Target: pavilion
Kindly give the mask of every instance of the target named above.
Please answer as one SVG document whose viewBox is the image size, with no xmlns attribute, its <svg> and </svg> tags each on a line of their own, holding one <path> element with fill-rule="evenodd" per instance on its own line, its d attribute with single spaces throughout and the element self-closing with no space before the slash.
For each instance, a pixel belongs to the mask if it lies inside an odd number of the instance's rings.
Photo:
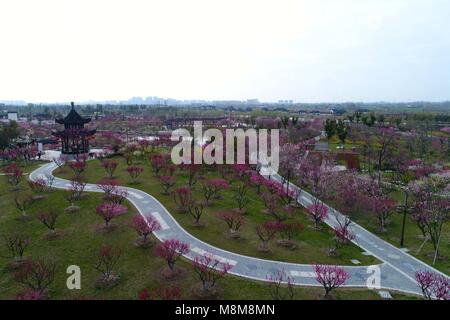
<svg viewBox="0 0 450 320">
<path fill-rule="evenodd" d="M 58 131 L 51 133 L 60 140 L 62 146 L 61 150 L 62 154 L 71 155 L 76 155 L 85 154 L 89 153 L 89 140 L 93 138 L 93 137 L 97 130 L 89 130 L 83 127 L 92 120 L 89 118 L 85 118 L 79 115 L 76 111 L 74 107 L 74 103 L 71 101 L 71 109 L 65 118 L 61 119 L 56 119 L 56 123 L 64 125 L 64 130 Z"/>
</svg>

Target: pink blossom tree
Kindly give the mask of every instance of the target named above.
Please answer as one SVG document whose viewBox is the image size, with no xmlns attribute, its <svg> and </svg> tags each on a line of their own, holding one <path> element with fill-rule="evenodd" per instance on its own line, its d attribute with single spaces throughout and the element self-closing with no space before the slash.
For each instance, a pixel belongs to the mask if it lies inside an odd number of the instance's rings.
<svg viewBox="0 0 450 320">
<path fill-rule="evenodd" d="M 188 212 L 194 219 L 194 223 L 193 221 L 194 226 L 201 226 L 200 221 L 201 218 L 204 212 L 205 206 L 204 202 L 200 201 L 195 201 L 197 202 L 193 202 L 188 208 Z"/>
<path fill-rule="evenodd" d="M 198 164 L 190 163 L 192 164 L 182 164 L 181 167 L 183 170 L 187 172 L 188 178 L 188 186 L 192 188 L 197 182 L 199 177 L 200 167 Z"/>
<path fill-rule="evenodd" d="M 295 282 L 293 278 L 287 275 L 287 273 L 283 270 L 276 272 L 278 273 L 267 275 L 267 279 L 269 282 L 270 293 L 273 300 L 293 300 L 295 295 L 294 288 Z"/>
<path fill-rule="evenodd" d="M 450 300 L 450 283 L 449 279 L 445 276 L 428 271 L 417 271 L 415 275 L 416 280 L 422 291 L 424 298 L 428 300 L 436 299 L 439 300 Z"/>
<path fill-rule="evenodd" d="M 255 172 L 253 172 L 250 177 L 249 181 L 252 186 L 256 187 L 257 191 L 257 195 L 261 193 L 261 188 L 264 184 L 265 180 L 265 178 Z"/>
<path fill-rule="evenodd" d="M 228 228 L 228 233 L 230 237 L 235 238 L 239 237 L 239 231 L 242 226 L 244 223 L 244 218 L 239 214 L 232 211 L 221 211 L 217 213 L 217 217 L 222 220 L 227 224 Z"/>
<path fill-rule="evenodd" d="M 175 270 L 175 263 L 181 256 L 186 254 L 190 251 L 189 244 L 180 241 L 176 239 L 165 240 L 159 244 L 155 248 L 155 255 L 163 259 L 167 262 L 168 267 L 169 277 L 172 275 Z"/>
<path fill-rule="evenodd" d="M 378 221 L 379 227 L 379 232 L 385 232 L 388 219 L 392 214 L 395 207 L 396 203 L 395 201 L 385 196 L 381 195 L 380 196 L 376 196 L 369 198 L 372 211 L 375 215 Z"/>
<path fill-rule="evenodd" d="M 150 242 L 148 238 L 149 235 L 156 231 L 161 230 L 161 226 L 157 220 L 150 216 L 145 217 L 141 215 L 135 215 L 133 218 L 133 227 L 137 233 L 140 237 L 136 242 L 137 245 L 142 247 L 147 246 Z"/>
<path fill-rule="evenodd" d="M 413 218 L 416 222 L 425 238 L 431 240 L 435 253 L 433 261 L 433 265 L 435 263 L 436 259 L 439 255 L 439 248 L 444 224 L 450 219 L 450 201 L 447 199 L 441 198 L 429 193 L 428 195 L 424 194 L 417 194 L 417 202 L 413 210 Z"/>
<path fill-rule="evenodd" d="M 160 154 L 151 155 L 149 159 L 151 164 L 152 170 L 155 176 L 159 176 L 160 171 L 161 171 L 164 166 L 166 162 L 164 155 Z"/>
<path fill-rule="evenodd" d="M 119 187 L 118 187 L 114 190 L 113 190 L 107 199 L 110 202 L 116 204 L 123 204 L 123 203 L 128 196 L 128 192 L 127 189 Z"/>
<path fill-rule="evenodd" d="M 307 211 L 312 218 L 313 219 L 315 228 L 318 229 L 320 228 L 320 223 L 325 219 L 328 217 L 328 209 L 324 204 L 320 202 L 321 203 L 312 204 L 307 207 Z"/>
<path fill-rule="evenodd" d="M 86 182 L 79 176 L 78 177 L 74 177 L 71 179 L 71 183 L 70 187 L 66 193 L 66 197 L 69 203 L 69 208 L 68 206 L 65 210 L 66 212 L 71 213 L 78 211 L 80 208 L 74 204 L 76 201 L 81 199 L 84 190 L 86 186 Z"/>
<path fill-rule="evenodd" d="M 73 171 L 76 177 L 77 176 L 81 176 L 81 174 L 85 171 L 87 163 L 86 163 L 85 159 L 77 159 L 77 160 L 69 162 L 69 166 Z"/>
<path fill-rule="evenodd" d="M 278 221 L 282 221 L 285 217 L 281 213 L 278 196 L 269 192 L 265 192 L 260 196 L 263 201 L 265 207 L 265 211 L 272 216 Z"/>
<path fill-rule="evenodd" d="M 14 198 L 14 205 L 16 208 L 21 214 L 21 218 L 24 220 L 28 220 L 29 218 L 27 211 L 31 206 L 33 202 L 32 198 L 28 195 L 16 195 Z"/>
<path fill-rule="evenodd" d="M 178 207 L 178 211 L 181 212 L 187 212 L 189 207 L 192 205 L 192 201 L 193 201 L 192 197 L 192 193 L 190 189 L 186 187 L 181 187 L 174 190 L 173 194 L 173 198 L 175 203 Z"/>
<path fill-rule="evenodd" d="M 53 283 L 55 275 L 56 268 L 56 264 L 52 260 L 46 259 L 39 259 L 35 260 L 31 259 L 26 259 L 17 272 L 14 273 L 13 278 L 18 282 L 26 286 L 30 292 L 32 292 L 38 295 L 46 295 L 48 287 Z"/>
<path fill-rule="evenodd" d="M 23 259 L 24 253 L 26 249 L 27 249 L 31 242 L 29 237 L 22 234 L 17 233 L 13 233 L 13 234 L 4 235 L 3 237 L 4 243 L 6 248 L 9 252 L 14 260 L 14 262 L 16 262 L 20 263 Z"/>
<path fill-rule="evenodd" d="M 107 286 L 114 283 L 118 280 L 118 275 L 115 274 L 114 269 L 117 263 L 120 258 L 122 253 L 120 249 L 116 247 L 113 247 L 109 245 L 102 245 L 97 255 L 97 260 L 95 265 L 95 269 L 101 273 L 101 277 L 97 282 L 97 286 L 102 287 Z"/>
<path fill-rule="evenodd" d="M 163 194 L 169 194 L 169 190 L 176 184 L 175 178 L 172 176 L 160 176 L 159 181 L 161 186 L 163 190 Z"/>
<path fill-rule="evenodd" d="M 17 191 L 22 178 L 23 172 L 14 162 L 6 167 L 2 170 L 6 177 L 7 177 L 7 181 L 10 185 L 12 187 L 13 191 Z"/>
<path fill-rule="evenodd" d="M 52 159 L 56 166 L 60 169 L 66 164 L 67 160 L 67 156 L 62 154 L 58 157 L 55 157 Z"/>
<path fill-rule="evenodd" d="M 336 246 L 336 250 L 337 249 L 350 242 L 355 239 L 355 234 L 351 231 L 349 227 L 351 223 L 351 221 L 347 218 L 345 223 L 342 224 L 334 227 L 333 229 L 335 237 Z"/>
<path fill-rule="evenodd" d="M 269 247 L 268 247 L 270 240 L 272 240 L 278 231 L 279 229 L 279 222 L 275 221 L 268 221 L 263 223 L 256 226 L 256 231 L 257 235 L 260 240 L 260 245 L 258 249 L 259 250 L 263 252 L 267 252 L 269 251 Z"/>
<path fill-rule="evenodd" d="M 138 166 L 137 166 L 132 165 L 128 166 L 126 170 L 130 176 L 131 180 L 132 178 L 132 183 L 137 183 L 138 181 L 139 176 L 142 174 L 143 170 L 143 168 Z"/>
<path fill-rule="evenodd" d="M 229 188 L 229 185 L 227 181 L 223 179 L 219 178 L 214 178 L 216 179 L 211 179 L 202 184 L 203 195 L 204 195 L 206 202 L 206 204 L 210 204 L 209 203 L 212 198 L 218 198 L 220 195 L 220 190 L 224 190 Z"/>
<path fill-rule="evenodd" d="M 202 284 L 201 288 L 203 295 L 214 294 L 214 289 L 215 291 L 217 280 L 225 276 L 232 267 L 231 264 L 222 262 L 218 259 L 213 254 L 209 253 L 204 253 L 204 254 L 195 256 L 195 257 L 192 263 L 193 269 L 198 276 Z"/>
<path fill-rule="evenodd" d="M 101 163 L 102 168 L 104 169 L 108 176 L 108 178 L 112 179 L 116 170 L 118 166 L 118 162 L 114 160 L 102 160 Z"/>
<path fill-rule="evenodd" d="M 56 211 L 49 211 L 47 212 L 40 212 L 37 217 L 40 222 L 48 229 L 48 238 L 52 238 L 56 235 L 56 231 L 55 228 L 57 219 L 59 215 Z"/>
<path fill-rule="evenodd" d="M 41 177 L 34 180 L 28 180 L 28 183 L 30 188 L 35 194 L 36 195 L 32 198 L 35 200 L 38 200 L 44 198 L 43 194 L 47 189 L 47 180 Z"/>
<path fill-rule="evenodd" d="M 280 237 L 280 239 L 276 242 L 281 246 L 291 248 L 295 248 L 296 246 L 294 240 L 294 238 L 300 234 L 300 233 L 304 228 L 304 227 L 301 223 L 291 222 L 279 222 L 278 225 L 278 233 Z"/>
<path fill-rule="evenodd" d="M 235 199 L 237 206 L 236 211 L 240 213 L 240 214 L 244 214 L 245 212 L 245 207 L 250 203 L 250 199 L 247 195 L 248 188 L 248 184 L 246 183 L 240 183 L 235 187 L 235 191 L 233 197 Z"/>
<path fill-rule="evenodd" d="M 110 228 L 110 221 L 115 218 L 124 214 L 127 212 L 127 207 L 120 205 L 112 203 L 104 203 L 98 206 L 97 205 L 96 212 L 97 214 L 102 217 L 105 222 L 105 228 L 108 229 Z"/>
<path fill-rule="evenodd" d="M 329 297 L 329 293 L 333 290 L 345 284 L 350 277 L 350 275 L 346 272 L 344 268 L 338 266 L 320 265 L 315 265 L 314 269 L 316 276 L 316 281 L 322 285 L 325 289 L 325 293 L 324 298 Z"/>
<path fill-rule="evenodd" d="M 117 180 L 113 179 L 102 179 L 97 182 L 97 187 L 105 193 L 104 198 L 107 199 L 116 191 L 118 187 L 118 183 Z"/>
</svg>

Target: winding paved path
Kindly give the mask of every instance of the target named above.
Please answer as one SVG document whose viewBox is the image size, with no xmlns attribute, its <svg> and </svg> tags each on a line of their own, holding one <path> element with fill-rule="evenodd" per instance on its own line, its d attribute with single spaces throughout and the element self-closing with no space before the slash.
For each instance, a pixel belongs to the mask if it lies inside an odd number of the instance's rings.
<svg viewBox="0 0 450 320">
<path fill-rule="evenodd" d="M 185 257 L 192 260 L 195 256 L 204 252 L 209 252 L 215 255 L 220 260 L 230 263 L 234 267 L 229 272 L 234 275 L 257 280 L 267 281 L 267 275 L 275 273 L 282 269 L 291 275 L 297 285 L 310 286 L 319 286 L 315 279 L 313 265 L 298 264 L 267 260 L 237 254 L 210 245 L 196 238 L 183 229 L 163 205 L 154 197 L 138 189 L 124 187 L 128 192 L 128 199 L 137 209 L 142 216 L 152 216 L 160 222 L 162 229 L 154 234 L 160 240 L 175 238 L 190 244 L 191 251 Z M 414 279 L 415 270 L 430 270 L 434 272 L 438 271 L 377 237 L 360 226 L 353 223 L 353 230 L 356 235 L 355 244 L 384 262 L 376 266 L 380 268 L 381 282 L 381 288 L 388 289 L 414 294 L 421 294 L 420 290 Z M 367 287 L 367 279 L 374 271 L 366 266 L 344 266 L 351 277 L 345 286 L 352 287 Z M 50 177 L 56 168 L 54 162 L 42 166 L 31 173 L 29 178 L 33 180 Z M 52 187 L 60 189 L 67 189 L 71 186 L 68 180 L 55 177 Z M 298 200 L 303 205 L 308 205 L 311 201 L 311 195 L 303 192 Z M 92 192 L 103 192 L 94 184 L 87 184 L 85 190 Z M 335 215 L 331 214 L 326 223 L 332 226 L 337 223 Z M 281 177 L 277 176 L 271 178 L 281 181 Z M 334 209 L 328 208 L 333 212 L 340 216 Z"/>
</svg>

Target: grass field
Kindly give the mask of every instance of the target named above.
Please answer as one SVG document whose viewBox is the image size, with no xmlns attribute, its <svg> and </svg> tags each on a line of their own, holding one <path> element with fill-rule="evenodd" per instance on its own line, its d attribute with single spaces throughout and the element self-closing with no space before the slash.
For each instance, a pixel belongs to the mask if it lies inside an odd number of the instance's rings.
<svg viewBox="0 0 450 320">
<path fill-rule="evenodd" d="M 175 218 L 189 233 L 206 242 L 229 251 L 256 257 L 281 261 L 301 263 L 315 263 L 351 265 L 351 259 L 358 259 L 363 264 L 372 264 L 378 262 L 374 257 L 362 255 L 362 250 L 352 244 L 341 248 L 339 256 L 328 256 L 328 250 L 333 244 L 333 234 L 331 229 L 325 226 L 319 231 L 315 230 L 312 223 L 306 213 L 302 209 L 295 213 L 292 220 L 303 224 L 304 228 L 295 239 L 297 245 L 297 249 L 290 249 L 277 246 L 274 241 L 271 245 L 271 252 L 265 253 L 258 250 L 259 241 L 255 229 L 257 224 L 264 221 L 273 220 L 268 214 L 262 212 L 264 206 L 260 197 L 256 192 L 256 188 L 250 188 L 248 195 L 251 200 L 247 208 L 245 225 L 241 229 L 241 239 L 231 240 L 226 238 L 227 225 L 215 215 L 221 210 L 235 208 L 236 204 L 233 196 L 236 185 L 232 183 L 231 188 L 222 192 L 222 199 L 214 201 L 212 205 L 206 208 L 201 220 L 205 227 L 194 226 L 192 217 L 188 214 L 178 213 L 176 205 L 173 200 L 172 196 L 163 194 L 158 178 L 152 175 L 150 164 L 146 161 L 141 164 L 145 171 L 140 178 L 141 184 L 130 184 L 129 174 L 124 170 L 127 166 L 124 160 L 120 157 L 114 158 L 119 164 L 115 173 L 115 177 L 121 185 L 131 186 L 147 192 L 155 197 L 172 213 Z M 88 162 L 87 168 L 83 175 L 86 177 L 87 181 L 94 183 L 105 177 L 105 172 L 98 160 Z M 58 177 L 70 178 L 73 174 L 70 168 L 57 169 L 54 173 Z M 182 172 L 177 174 L 177 186 L 183 186 L 187 184 L 187 178 Z M 203 199 L 199 181 L 194 187 L 193 192 L 195 199 Z M 204 175 L 206 179 L 213 177 L 218 177 L 218 172 L 208 171 Z"/>
<path fill-rule="evenodd" d="M 55 260 L 57 264 L 55 280 L 49 289 L 49 298 L 54 299 L 136 299 L 140 291 L 145 288 L 153 289 L 163 286 L 178 286 L 182 288 L 182 298 L 194 299 L 191 288 L 199 282 L 187 261 L 181 260 L 178 265 L 188 271 L 183 278 L 170 281 L 161 278 L 159 271 L 166 265 L 162 260 L 154 256 L 151 248 L 142 250 L 133 245 L 137 236 L 129 224 L 134 211 L 130 205 L 128 213 L 115 221 L 117 228 L 110 233 L 98 233 L 95 227 L 104 222 L 95 213 L 95 206 L 102 202 L 101 195 L 94 193 L 87 194 L 78 204 L 81 209 L 77 213 L 69 214 L 62 211 L 68 204 L 63 191 L 51 191 L 46 194 L 47 199 L 34 202 L 28 213 L 32 220 L 26 221 L 16 219 L 21 215 L 13 205 L 13 195 L 5 181 L 5 177 L 0 177 L 0 201 L 1 205 L 0 216 L 0 232 L 3 243 L 3 236 L 15 232 L 20 232 L 30 236 L 31 244 L 24 256 L 35 258 L 45 258 Z M 121 249 L 122 255 L 115 269 L 122 278 L 115 287 L 108 289 L 98 289 L 93 285 L 100 275 L 94 268 L 97 252 L 102 244 L 110 244 Z M 270 299 L 268 284 L 230 276 L 226 276 L 219 284 L 221 289 L 220 299 Z M 0 251 L 0 299 L 14 299 L 17 294 L 24 290 L 24 286 L 14 281 L 11 272 L 4 268 L 10 260 L 5 246 L 1 242 Z M 47 229 L 36 219 L 37 213 L 51 208 L 60 213 L 56 227 L 64 234 L 60 239 L 48 240 L 44 238 Z M 380 299 L 374 291 L 355 289 L 338 289 L 333 295 L 335 299 Z M 66 268 L 70 265 L 80 265 L 82 275 L 81 290 L 67 290 L 66 285 Z M 320 299 L 323 291 L 319 288 L 305 288 L 297 287 L 295 299 Z M 27 192 L 28 186 L 24 180 L 21 184 L 21 192 Z M 399 294 L 393 294 L 396 299 L 413 298 Z M 35 165 L 23 169 L 29 173 Z"/>
</svg>

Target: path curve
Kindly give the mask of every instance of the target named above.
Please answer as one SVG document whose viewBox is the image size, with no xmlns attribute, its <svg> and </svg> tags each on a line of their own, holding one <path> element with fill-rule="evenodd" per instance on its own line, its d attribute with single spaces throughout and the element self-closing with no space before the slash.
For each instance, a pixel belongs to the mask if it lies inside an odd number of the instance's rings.
<svg viewBox="0 0 450 320">
<path fill-rule="evenodd" d="M 307 286 L 320 286 L 315 279 L 314 266 L 307 264 L 288 263 L 245 256 L 215 247 L 200 240 L 190 234 L 180 226 L 167 209 L 155 198 L 149 194 L 134 188 L 122 187 L 128 191 L 127 199 L 135 206 L 140 214 L 145 217 L 151 216 L 160 222 L 162 229 L 153 233 L 161 241 L 174 238 L 190 244 L 191 251 L 184 257 L 193 260 L 197 255 L 207 252 L 214 254 L 219 260 L 229 263 L 233 266 L 229 273 L 241 277 L 263 281 L 267 281 L 267 276 L 284 269 L 294 280 L 296 285 Z M 357 238 L 355 244 L 370 252 L 384 263 L 372 266 L 343 266 L 351 277 L 344 287 L 357 287 L 366 288 L 371 275 L 379 268 L 381 279 L 380 288 L 412 294 L 421 295 L 421 291 L 411 276 L 411 272 L 406 272 L 400 267 L 378 251 L 372 251 L 368 245 L 371 241 L 376 244 L 384 241 L 357 225 L 353 225 L 357 232 Z M 39 178 L 46 179 L 53 176 L 53 171 L 58 167 L 53 162 L 43 165 L 30 173 L 29 179 L 34 181 Z M 438 271 L 389 244 L 393 248 L 397 249 L 396 253 L 402 256 L 406 255 L 413 259 L 408 260 L 416 266 L 420 266 L 420 270 L 427 270 Z M 68 180 L 54 177 L 52 187 L 59 189 L 69 189 L 71 185 Z M 103 192 L 94 184 L 86 184 L 85 192 Z M 311 200 L 306 194 L 302 193 L 298 200 L 303 205 Z M 331 225 L 337 222 L 329 218 L 326 222 Z M 272 176 L 272 178 L 281 180 L 280 176 Z"/>
</svg>

